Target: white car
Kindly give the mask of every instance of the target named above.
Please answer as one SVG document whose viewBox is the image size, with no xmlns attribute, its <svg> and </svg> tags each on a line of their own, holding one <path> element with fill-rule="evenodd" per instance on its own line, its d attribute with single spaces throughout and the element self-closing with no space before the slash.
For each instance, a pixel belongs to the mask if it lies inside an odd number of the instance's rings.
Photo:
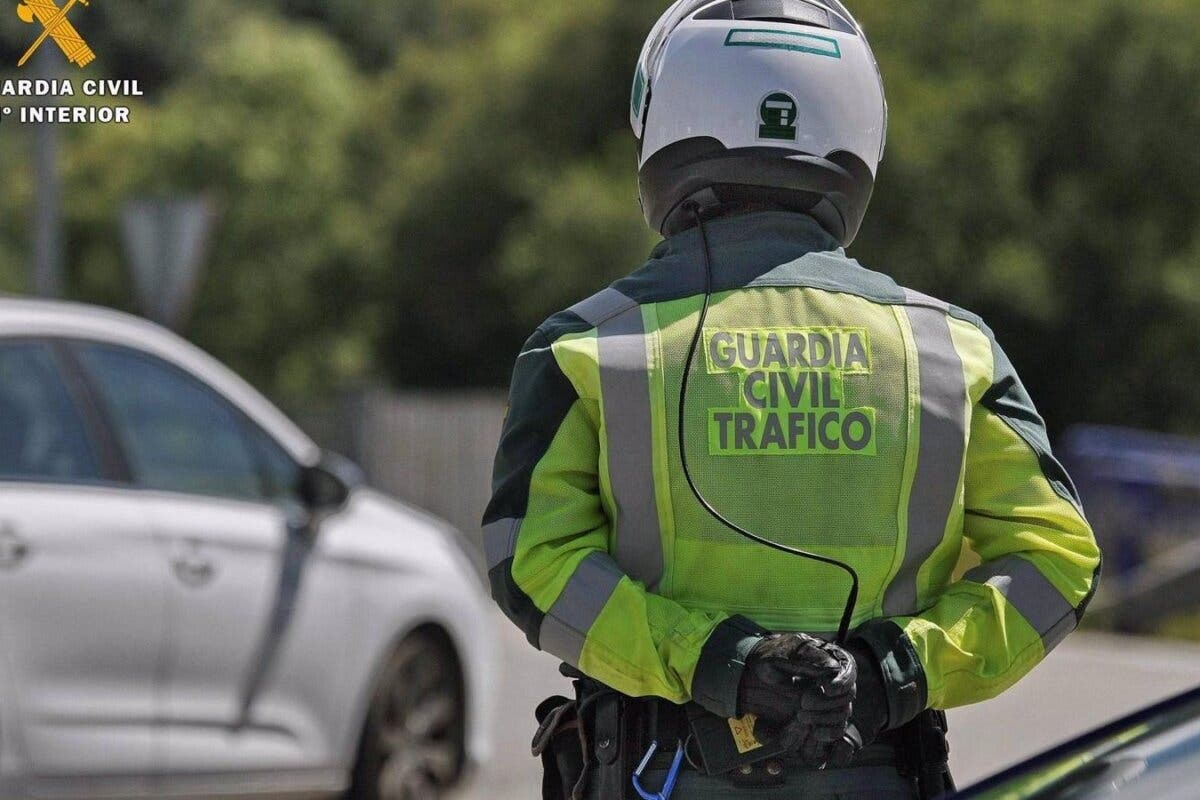
<svg viewBox="0 0 1200 800">
<path fill-rule="evenodd" d="M 212 358 L 156 325 L 116 312 L 81 305 L 0 298 L 0 797 L 71 797 L 348 796 L 373 800 L 422 800 L 439 797 L 485 756 L 492 647 L 482 581 L 449 526 L 364 487 L 350 464 L 326 454 L 257 392 Z"/>
</svg>

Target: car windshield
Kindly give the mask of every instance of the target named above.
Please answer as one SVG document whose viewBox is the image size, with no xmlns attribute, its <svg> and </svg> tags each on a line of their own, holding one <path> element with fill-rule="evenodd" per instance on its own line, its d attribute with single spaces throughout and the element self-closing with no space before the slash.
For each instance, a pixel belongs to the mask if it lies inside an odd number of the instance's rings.
<svg viewBox="0 0 1200 800">
<path fill-rule="evenodd" d="M 1110 797 L 1168 800 L 1196 797 L 1196 781 L 1200 774 L 1200 693 L 1198 689 L 1108 726 L 1007 771 L 957 796 L 977 800 L 1073 799 Z"/>
</svg>

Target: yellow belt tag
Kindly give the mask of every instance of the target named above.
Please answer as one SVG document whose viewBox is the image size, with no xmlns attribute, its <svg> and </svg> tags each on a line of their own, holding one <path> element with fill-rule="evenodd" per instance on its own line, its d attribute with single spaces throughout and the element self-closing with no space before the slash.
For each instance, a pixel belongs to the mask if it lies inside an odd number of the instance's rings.
<svg viewBox="0 0 1200 800">
<path fill-rule="evenodd" d="M 733 736 L 739 754 L 743 754 L 765 746 L 756 737 L 754 731 L 756 719 L 755 714 L 747 714 L 740 718 L 731 718 L 727 720 Z"/>
</svg>

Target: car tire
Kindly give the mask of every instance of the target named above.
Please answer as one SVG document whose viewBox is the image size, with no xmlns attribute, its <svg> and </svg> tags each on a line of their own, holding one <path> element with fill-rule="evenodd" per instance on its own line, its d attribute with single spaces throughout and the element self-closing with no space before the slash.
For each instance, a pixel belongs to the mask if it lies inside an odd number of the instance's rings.
<svg viewBox="0 0 1200 800">
<path fill-rule="evenodd" d="M 348 800 L 442 800 L 462 778 L 465 761 L 465 709 L 463 683 L 457 655 L 443 633 L 425 628 L 407 636 L 394 650 L 383 670 L 367 714 Z"/>
</svg>

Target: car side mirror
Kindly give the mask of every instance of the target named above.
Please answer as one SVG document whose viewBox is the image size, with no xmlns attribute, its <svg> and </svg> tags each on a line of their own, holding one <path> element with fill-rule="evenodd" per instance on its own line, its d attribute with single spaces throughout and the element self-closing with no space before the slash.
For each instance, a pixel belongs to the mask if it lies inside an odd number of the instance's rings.
<svg viewBox="0 0 1200 800">
<path fill-rule="evenodd" d="M 300 500 L 310 513 L 330 513 L 341 509 L 348 501 L 354 490 L 365 483 L 365 477 L 359 467 L 347 459 L 332 453 L 324 453 L 317 464 L 301 468 L 297 491 Z"/>
</svg>

